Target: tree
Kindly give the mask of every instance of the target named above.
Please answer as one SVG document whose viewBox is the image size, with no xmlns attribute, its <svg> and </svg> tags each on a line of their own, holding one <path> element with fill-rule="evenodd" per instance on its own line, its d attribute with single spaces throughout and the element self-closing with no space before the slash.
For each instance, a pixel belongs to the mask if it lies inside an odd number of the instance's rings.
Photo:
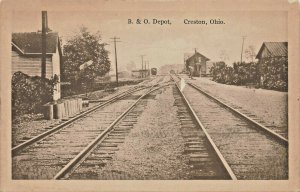
<svg viewBox="0 0 300 192">
<path fill-rule="evenodd" d="M 67 41 L 63 48 L 64 52 L 63 58 L 64 62 L 63 69 L 63 81 L 67 81 L 72 83 L 73 87 L 78 87 L 78 85 L 82 85 L 87 86 L 94 82 L 95 78 L 98 76 L 104 76 L 110 69 L 111 64 L 108 56 L 108 52 L 105 48 L 106 44 L 102 42 L 101 36 L 99 32 L 93 33 L 89 32 L 87 28 L 82 26 L 79 31 L 79 32 L 69 39 Z M 79 68 L 86 63 L 90 63 L 92 64 Z"/>
<path fill-rule="evenodd" d="M 245 56 L 247 60 L 253 62 L 255 58 L 256 55 L 255 50 L 253 45 L 250 45 L 245 51 Z"/>
</svg>

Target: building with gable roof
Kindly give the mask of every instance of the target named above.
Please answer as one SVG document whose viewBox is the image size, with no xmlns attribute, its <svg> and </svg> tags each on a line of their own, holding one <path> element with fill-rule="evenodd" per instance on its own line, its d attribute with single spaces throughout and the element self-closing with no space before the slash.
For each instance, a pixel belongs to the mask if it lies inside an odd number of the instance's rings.
<svg viewBox="0 0 300 192">
<path fill-rule="evenodd" d="M 288 42 L 263 42 L 263 43 L 256 57 L 257 60 L 258 58 L 259 72 L 260 84 L 262 85 L 265 79 L 266 78 L 264 73 L 263 72 L 263 63 L 269 59 L 275 58 L 274 59 L 279 58 L 277 59 L 284 58 L 288 59 Z M 284 68 L 283 66 L 283 70 L 288 70 Z M 279 74 L 280 77 L 283 74 Z M 281 64 L 284 65 L 284 63 Z"/>
<path fill-rule="evenodd" d="M 12 45 L 12 75 L 16 72 L 20 71 L 30 76 L 41 76 L 41 68 L 42 46 L 42 36 L 41 32 L 27 32 L 25 33 L 13 33 L 11 45 Z M 62 58 L 62 54 L 59 37 L 57 32 L 48 32 L 46 35 L 46 78 L 50 79 L 57 75 L 59 81 L 60 81 L 60 76 Z M 60 98 L 61 93 L 60 88 L 60 84 L 58 83 L 54 88 L 54 92 L 53 99 L 56 100 Z"/>
<path fill-rule="evenodd" d="M 189 68 L 192 68 L 193 70 L 193 76 L 206 76 L 208 72 L 206 67 L 207 65 L 207 61 L 211 60 L 209 59 L 195 50 L 195 53 L 191 56 L 186 59 L 185 60 L 185 68 L 188 72 Z"/>
</svg>

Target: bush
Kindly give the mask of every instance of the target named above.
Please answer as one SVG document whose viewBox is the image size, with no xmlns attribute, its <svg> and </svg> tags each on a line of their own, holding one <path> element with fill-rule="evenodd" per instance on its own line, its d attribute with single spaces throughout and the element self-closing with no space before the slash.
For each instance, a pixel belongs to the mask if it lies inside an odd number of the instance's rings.
<svg viewBox="0 0 300 192">
<path fill-rule="evenodd" d="M 50 79 L 43 79 L 37 76 L 35 77 L 31 77 L 21 72 L 17 72 L 13 74 L 12 81 L 12 113 L 13 117 L 24 114 L 29 113 L 36 113 L 41 112 L 41 108 L 43 104 L 52 101 L 53 89 L 54 84 L 56 83 L 54 79 L 48 80 Z"/>
<path fill-rule="evenodd" d="M 288 59 L 285 57 L 280 57 L 278 58 L 268 58 L 261 60 L 260 65 L 260 70 L 263 78 L 261 83 L 263 88 L 281 91 L 287 91 L 288 89 Z"/>
<path fill-rule="evenodd" d="M 280 58 L 267 58 L 260 61 L 260 63 L 251 62 L 249 63 L 233 63 L 233 67 L 228 66 L 223 62 L 218 62 L 213 65 L 210 72 L 212 76 L 212 80 L 219 83 L 235 85 L 246 85 L 250 84 L 255 85 L 256 88 L 260 87 L 262 88 L 275 90 L 282 91 L 287 91 L 288 87 L 288 60 L 284 56 Z M 262 75 L 262 82 L 260 82 L 260 78 Z"/>
</svg>

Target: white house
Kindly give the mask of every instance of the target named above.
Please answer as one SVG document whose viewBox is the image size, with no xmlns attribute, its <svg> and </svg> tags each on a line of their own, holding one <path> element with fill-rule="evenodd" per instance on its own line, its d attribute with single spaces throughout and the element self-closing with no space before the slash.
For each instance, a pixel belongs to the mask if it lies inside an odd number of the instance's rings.
<svg viewBox="0 0 300 192">
<path fill-rule="evenodd" d="M 12 36 L 12 74 L 18 71 L 20 71 L 30 76 L 41 76 L 41 67 L 42 45 L 42 37 L 41 32 L 30 32 L 26 33 L 13 33 Z M 61 61 L 62 55 L 59 37 L 57 32 L 49 32 L 46 36 L 46 78 L 50 79 L 56 75 L 60 81 Z M 53 100 L 60 99 L 61 95 L 60 83 L 58 83 L 54 88 Z"/>
</svg>

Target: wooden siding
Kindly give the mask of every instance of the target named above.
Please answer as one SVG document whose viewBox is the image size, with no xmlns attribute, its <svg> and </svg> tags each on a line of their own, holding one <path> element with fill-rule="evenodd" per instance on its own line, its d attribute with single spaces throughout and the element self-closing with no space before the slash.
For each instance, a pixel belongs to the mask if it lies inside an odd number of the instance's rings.
<svg viewBox="0 0 300 192">
<path fill-rule="evenodd" d="M 41 58 L 39 57 L 28 57 L 19 55 L 16 51 L 12 51 L 12 74 L 13 74 L 18 71 L 20 71 L 30 76 L 41 76 Z M 52 58 L 47 58 L 46 61 L 46 78 L 51 78 L 53 75 L 53 69 L 52 62 Z"/>
</svg>

